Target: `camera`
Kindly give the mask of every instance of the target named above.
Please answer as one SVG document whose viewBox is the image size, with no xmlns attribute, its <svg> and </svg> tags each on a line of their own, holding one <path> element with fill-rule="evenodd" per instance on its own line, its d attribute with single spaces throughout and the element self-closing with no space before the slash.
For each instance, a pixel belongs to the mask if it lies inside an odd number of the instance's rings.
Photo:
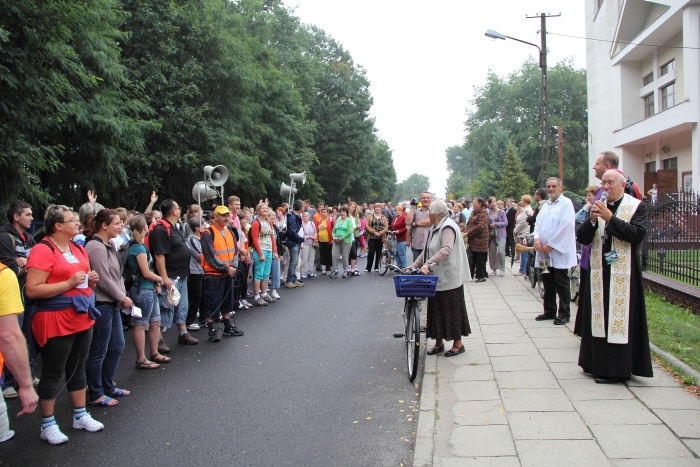
<svg viewBox="0 0 700 467">
<path fill-rule="evenodd" d="M 418 204 L 418 200 L 416 198 L 412 198 L 410 201 L 410 205 L 415 206 L 419 205 Z"/>
</svg>

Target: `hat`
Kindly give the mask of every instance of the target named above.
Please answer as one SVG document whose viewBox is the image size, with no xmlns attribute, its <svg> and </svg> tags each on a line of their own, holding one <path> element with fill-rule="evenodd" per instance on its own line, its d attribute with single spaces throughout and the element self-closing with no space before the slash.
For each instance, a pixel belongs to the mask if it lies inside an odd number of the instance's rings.
<svg viewBox="0 0 700 467">
<path fill-rule="evenodd" d="M 227 206 L 221 205 L 219 207 L 218 205 L 214 211 L 216 214 L 223 215 L 231 213 Z"/>
</svg>

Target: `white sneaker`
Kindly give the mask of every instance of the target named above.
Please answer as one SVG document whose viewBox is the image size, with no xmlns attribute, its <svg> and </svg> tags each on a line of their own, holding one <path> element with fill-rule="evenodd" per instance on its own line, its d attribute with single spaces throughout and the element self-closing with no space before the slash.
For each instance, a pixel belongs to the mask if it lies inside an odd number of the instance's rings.
<svg viewBox="0 0 700 467">
<path fill-rule="evenodd" d="M 187 329 L 192 331 L 196 331 L 201 329 L 200 328 L 199 324 L 195 323 L 193 323 L 188 325 L 187 324 Z"/>
<path fill-rule="evenodd" d="M 241 303 L 248 308 L 252 307 L 252 304 L 247 301 L 248 300 L 243 299 L 242 301 L 241 299 Z"/>
<path fill-rule="evenodd" d="M 277 300 L 281 298 L 281 296 L 276 292 L 278 291 L 272 291 L 272 293 L 270 294 L 273 298 Z"/>
<path fill-rule="evenodd" d="M 502 277 L 504 277 L 504 271 L 500 270 L 497 271 L 497 276 Z"/>
<path fill-rule="evenodd" d="M 98 421 L 92 418 L 90 414 L 86 413 L 87 414 L 78 419 L 73 418 L 73 429 L 81 429 L 90 432 L 96 432 L 100 431 L 104 429 L 104 425 Z"/>
<path fill-rule="evenodd" d="M 68 437 L 62 433 L 58 425 L 54 424 L 44 429 L 41 429 L 40 435 L 40 439 L 47 442 L 52 445 L 57 445 L 65 443 L 68 441 Z"/>
<path fill-rule="evenodd" d="M 4 399 L 11 399 L 19 397 L 18 392 L 12 387 L 8 387 L 2 391 Z"/>
<path fill-rule="evenodd" d="M 2 443 L 11 439 L 15 436 L 15 432 L 13 430 L 9 430 L 2 436 L 0 436 L 0 443 Z"/>
</svg>

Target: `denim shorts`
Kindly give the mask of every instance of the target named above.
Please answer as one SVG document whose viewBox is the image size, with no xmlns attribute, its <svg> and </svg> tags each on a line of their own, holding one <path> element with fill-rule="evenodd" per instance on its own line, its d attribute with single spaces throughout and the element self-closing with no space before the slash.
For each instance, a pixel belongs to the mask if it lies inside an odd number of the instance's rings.
<svg viewBox="0 0 700 467">
<path fill-rule="evenodd" d="M 142 318 L 132 317 L 131 323 L 134 325 L 144 325 L 147 329 L 151 323 L 158 322 L 161 320 L 158 299 L 153 289 L 142 289 L 140 290 L 133 286 L 130 290 L 130 295 L 135 305 L 141 309 L 142 314 Z"/>
<path fill-rule="evenodd" d="M 161 325 L 162 329 L 169 329 L 174 321 L 176 325 L 185 324 L 189 306 L 187 279 L 181 279 L 177 283 L 177 288 L 181 296 L 178 306 L 173 308 L 168 304 L 166 298 L 165 300 L 166 291 L 162 290 L 162 299 L 160 303 Z M 176 281 L 172 279 L 174 283 Z"/>
</svg>

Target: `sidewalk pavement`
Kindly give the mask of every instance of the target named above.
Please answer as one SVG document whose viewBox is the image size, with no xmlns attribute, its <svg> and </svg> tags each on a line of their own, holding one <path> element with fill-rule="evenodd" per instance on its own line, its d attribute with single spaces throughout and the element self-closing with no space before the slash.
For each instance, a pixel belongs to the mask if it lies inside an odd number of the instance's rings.
<svg viewBox="0 0 700 467">
<path fill-rule="evenodd" d="M 566 326 L 556 326 L 550 321 L 536 322 L 535 317 L 542 312 L 542 301 L 528 282 L 508 271 L 505 277 L 492 277 L 484 283 L 470 282 L 464 287 L 472 334 L 464 339 L 466 353 L 453 357 L 426 356 L 413 466 L 568 466 L 700 466 L 700 400 L 684 391 L 678 383 L 654 363 L 654 378 L 632 377 L 628 382 L 611 385 L 599 385 L 577 365 L 580 339 L 573 334 L 574 319 Z M 429 349 L 435 342 L 430 339 L 427 344 Z M 517 272 L 518 262 L 511 271 Z M 572 303 L 572 316 L 576 307 Z"/>
</svg>

